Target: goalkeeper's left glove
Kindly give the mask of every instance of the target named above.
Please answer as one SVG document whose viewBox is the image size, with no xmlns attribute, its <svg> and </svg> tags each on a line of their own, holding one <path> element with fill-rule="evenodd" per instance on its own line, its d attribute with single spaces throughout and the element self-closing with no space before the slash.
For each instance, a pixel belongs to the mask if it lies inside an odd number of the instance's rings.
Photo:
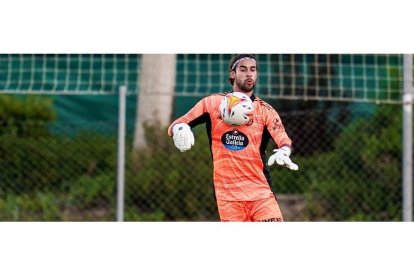
<svg viewBox="0 0 414 276">
<path fill-rule="evenodd" d="M 268 162 L 268 166 L 274 165 L 275 161 L 279 165 L 285 166 L 290 169 L 293 170 L 298 170 L 298 165 L 292 162 L 290 158 L 289 157 L 291 153 L 290 147 L 284 146 L 279 149 L 275 149 L 273 152 L 275 153 L 269 157 Z"/>
</svg>

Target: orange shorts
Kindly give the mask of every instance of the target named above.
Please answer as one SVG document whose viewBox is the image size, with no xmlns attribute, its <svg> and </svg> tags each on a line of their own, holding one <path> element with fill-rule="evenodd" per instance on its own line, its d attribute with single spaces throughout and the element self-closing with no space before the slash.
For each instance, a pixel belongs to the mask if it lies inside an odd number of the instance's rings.
<svg viewBox="0 0 414 276">
<path fill-rule="evenodd" d="M 278 204 L 274 195 L 275 194 L 270 194 L 269 198 L 261 199 L 254 201 L 229 201 L 217 200 L 218 210 L 220 217 L 221 221 L 226 222 L 233 221 L 254 222 L 263 221 L 282 222 L 283 218 Z"/>
</svg>

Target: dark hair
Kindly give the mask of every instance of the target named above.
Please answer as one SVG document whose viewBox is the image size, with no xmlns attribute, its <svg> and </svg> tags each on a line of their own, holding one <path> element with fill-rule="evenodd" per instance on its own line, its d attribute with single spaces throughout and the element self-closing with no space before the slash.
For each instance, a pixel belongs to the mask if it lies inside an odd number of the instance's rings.
<svg viewBox="0 0 414 276">
<path fill-rule="evenodd" d="M 235 56 L 234 56 L 230 62 L 229 67 L 229 75 L 231 71 L 235 71 L 237 67 L 237 64 L 240 59 L 246 58 L 250 58 L 255 60 L 256 62 L 256 66 L 257 70 L 259 70 L 256 57 L 252 54 L 239 54 Z M 234 83 L 234 79 L 233 79 L 229 77 L 228 80 L 232 86 Z M 236 63 L 236 67 L 235 65 Z"/>
</svg>

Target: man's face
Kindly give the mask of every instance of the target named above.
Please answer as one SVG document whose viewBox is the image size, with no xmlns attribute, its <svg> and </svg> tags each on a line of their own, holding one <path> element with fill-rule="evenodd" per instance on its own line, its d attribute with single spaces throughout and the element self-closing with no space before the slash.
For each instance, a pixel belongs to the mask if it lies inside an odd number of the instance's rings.
<svg viewBox="0 0 414 276">
<path fill-rule="evenodd" d="M 234 83 L 235 87 L 235 91 L 238 87 L 242 92 L 251 92 L 254 88 L 256 84 L 257 74 L 256 61 L 253 59 L 249 59 L 245 60 L 242 60 L 237 66 L 235 71 L 231 71 L 231 76 L 235 81 Z"/>
</svg>

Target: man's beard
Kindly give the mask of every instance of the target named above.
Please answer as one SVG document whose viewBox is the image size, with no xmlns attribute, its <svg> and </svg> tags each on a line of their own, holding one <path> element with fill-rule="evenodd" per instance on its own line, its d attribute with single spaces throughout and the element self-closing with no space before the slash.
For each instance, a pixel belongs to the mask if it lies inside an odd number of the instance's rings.
<svg viewBox="0 0 414 276">
<path fill-rule="evenodd" d="M 239 88 L 244 92 L 250 92 L 255 88 L 256 82 L 254 81 L 252 85 L 249 85 L 244 82 L 240 80 L 236 79 L 236 83 Z"/>
</svg>

